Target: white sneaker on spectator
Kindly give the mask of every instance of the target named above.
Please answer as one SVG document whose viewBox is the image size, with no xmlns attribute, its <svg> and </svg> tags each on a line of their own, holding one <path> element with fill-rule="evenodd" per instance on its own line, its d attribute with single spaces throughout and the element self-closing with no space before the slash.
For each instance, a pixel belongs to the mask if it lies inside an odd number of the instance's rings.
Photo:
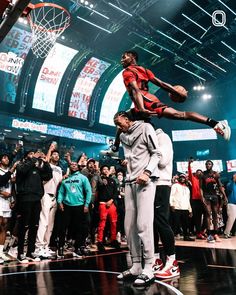
<svg viewBox="0 0 236 295">
<path fill-rule="evenodd" d="M 17 259 L 19 263 L 24 264 L 28 264 L 29 262 L 29 261 L 24 254 L 22 254 L 18 256 Z"/>
<path fill-rule="evenodd" d="M 16 247 L 10 247 L 10 249 L 8 251 L 8 255 L 9 255 L 14 258 L 16 259 L 17 257 L 17 253 L 18 253 L 17 249 L 17 245 Z"/>
<path fill-rule="evenodd" d="M 28 254 L 26 255 L 26 259 L 29 261 L 36 262 L 40 262 L 41 261 L 40 257 L 37 257 L 33 252 L 32 254 Z"/>
<path fill-rule="evenodd" d="M 4 262 L 6 262 L 11 261 L 10 257 L 9 257 L 3 253 L 0 255 L 0 258 L 4 260 Z"/>
</svg>

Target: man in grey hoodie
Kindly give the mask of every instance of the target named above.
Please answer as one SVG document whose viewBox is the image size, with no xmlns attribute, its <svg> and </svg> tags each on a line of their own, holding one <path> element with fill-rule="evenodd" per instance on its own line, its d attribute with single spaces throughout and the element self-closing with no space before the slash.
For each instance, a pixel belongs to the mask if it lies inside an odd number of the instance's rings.
<svg viewBox="0 0 236 295">
<path fill-rule="evenodd" d="M 124 148 L 125 160 L 127 165 L 127 169 L 125 189 L 125 230 L 132 260 L 132 267 L 118 275 L 117 280 L 135 279 L 134 286 L 144 286 L 149 284 L 154 281 L 154 276 L 152 270 L 152 265 L 154 257 L 153 225 L 154 207 L 154 199 L 156 187 L 154 183 L 158 176 L 158 164 L 160 156 L 158 149 L 158 143 L 154 128 L 149 124 L 142 121 L 132 121 L 128 113 L 122 111 L 114 115 L 114 123 L 121 131 L 120 139 Z M 142 270 L 142 262 L 141 241 L 143 245 L 144 268 Z"/>
</svg>

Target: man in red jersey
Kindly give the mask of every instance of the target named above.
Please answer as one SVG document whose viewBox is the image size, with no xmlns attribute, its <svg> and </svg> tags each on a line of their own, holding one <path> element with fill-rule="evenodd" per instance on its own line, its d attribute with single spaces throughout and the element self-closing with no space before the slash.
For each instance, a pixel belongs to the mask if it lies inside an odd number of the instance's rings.
<svg viewBox="0 0 236 295">
<path fill-rule="evenodd" d="M 191 163 L 194 161 L 191 157 L 188 163 L 188 176 L 191 183 L 191 193 L 192 191 L 191 198 L 191 203 L 193 214 L 193 218 L 194 224 L 196 231 L 196 238 L 205 240 L 206 239 L 202 231 L 202 217 L 205 212 L 204 204 L 203 203 L 202 199 L 201 186 L 200 181 L 203 173 L 201 169 L 197 169 L 195 173 L 192 172 L 192 170 Z"/>
<path fill-rule="evenodd" d="M 148 92 L 148 83 L 150 82 L 160 87 L 166 91 L 178 97 L 187 97 L 187 91 L 166 83 L 157 78 L 151 71 L 137 64 L 138 60 L 138 55 L 136 51 L 130 50 L 124 52 L 121 58 L 121 63 L 124 69 L 123 74 L 123 80 L 129 95 L 135 106 L 131 111 L 132 114 L 135 120 L 139 120 L 152 115 L 156 115 L 160 118 L 163 117 L 176 120 L 188 120 L 204 124 L 212 128 L 226 140 L 230 140 L 231 130 L 226 120 L 218 121 L 213 120 L 195 112 L 186 112 L 175 110 L 174 108 L 170 107 L 163 103 L 154 95 Z M 119 144 L 118 134 L 112 150 L 117 152 Z"/>
</svg>

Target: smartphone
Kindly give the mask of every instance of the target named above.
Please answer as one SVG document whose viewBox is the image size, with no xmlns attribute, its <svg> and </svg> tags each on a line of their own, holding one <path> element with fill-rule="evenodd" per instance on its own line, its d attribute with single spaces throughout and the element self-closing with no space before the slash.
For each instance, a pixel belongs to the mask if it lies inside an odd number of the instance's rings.
<svg viewBox="0 0 236 295">
<path fill-rule="evenodd" d="M 18 143 L 20 146 L 23 146 L 24 144 L 22 140 L 19 140 Z"/>
</svg>

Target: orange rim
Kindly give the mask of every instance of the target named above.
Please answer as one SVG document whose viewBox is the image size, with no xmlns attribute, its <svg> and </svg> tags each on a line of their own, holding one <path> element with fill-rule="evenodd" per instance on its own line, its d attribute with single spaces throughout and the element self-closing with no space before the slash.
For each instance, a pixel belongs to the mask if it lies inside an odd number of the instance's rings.
<svg viewBox="0 0 236 295">
<path fill-rule="evenodd" d="M 32 27 L 34 28 L 38 28 L 43 31 L 51 32 L 55 32 L 64 30 L 65 29 L 69 26 L 70 18 L 70 13 L 63 7 L 59 5 L 52 3 L 40 3 L 36 4 L 30 4 L 31 11 L 32 10 L 40 8 L 47 6 L 57 8 L 64 11 L 67 15 L 69 17 L 69 21 L 68 24 L 65 25 L 60 28 L 54 30 L 46 29 L 34 23 L 30 15 L 30 13 L 27 17 L 30 23 L 32 23 Z"/>
</svg>

